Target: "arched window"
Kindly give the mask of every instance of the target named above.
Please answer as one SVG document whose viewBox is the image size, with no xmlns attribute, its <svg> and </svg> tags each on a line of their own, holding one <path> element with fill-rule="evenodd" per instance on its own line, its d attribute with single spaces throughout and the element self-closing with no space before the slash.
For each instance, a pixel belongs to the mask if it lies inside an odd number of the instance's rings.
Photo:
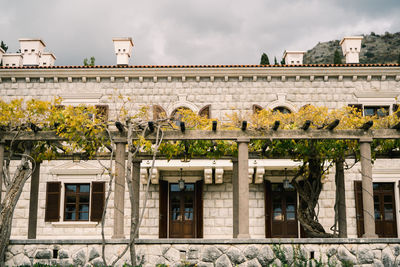
<svg viewBox="0 0 400 267">
<path fill-rule="evenodd" d="M 157 120 L 163 118 L 167 117 L 166 116 L 166 113 L 164 109 L 160 106 L 158 105 L 154 105 L 153 108 L 153 120 Z"/>
<path fill-rule="evenodd" d="M 277 106 L 279 107 L 275 107 L 273 110 L 274 113 L 278 113 L 279 112 L 283 114 L 287 114 L 291 113 L 291 109 L 290 111 L 288 108 L 281 106 Z"/>
<path fill-rule="evenodd" d="M 181 114 L 177 111 L 182 110 L 190 110 L 189 108 L 185 107 L 180 107 L 176 108 L 171 114 L 171 117 L 174 122 L 177 126 L 180 126 L 180 122 L 182 117 L 182 114 Z"/>
<path fill-rule="evenodd" d="M 259 105 L 254 104 L 252 107 L 253 113 L 254 114 L 255 114 L 261 111 L 262 110 L 264 109 Z"/>
<path fill-rule="evenodd" d="M 198 115 L 199 113 L 199 116 L 209 118 L 211 118 L 210 107 L 212 105 L 208 105 L 204 107 L 199 111 Z"/>
</svg>

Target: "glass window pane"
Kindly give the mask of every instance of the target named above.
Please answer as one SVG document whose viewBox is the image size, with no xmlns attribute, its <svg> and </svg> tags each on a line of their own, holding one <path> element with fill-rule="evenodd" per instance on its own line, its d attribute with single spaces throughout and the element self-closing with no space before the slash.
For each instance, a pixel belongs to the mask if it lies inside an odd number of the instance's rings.
<svg viewBox="0 0 400 267">
<path fill-rule="evenodd" d="M 82 213 L 79 213 L 79 220 L 88 220 L 88 213 L 84 213 L 86 212 Z"/>
<path fill-rule="evenodd" d="M 69 192 L 76 192 L 76 185 L 66 185 L 66 191 Z"/>
<path fill-rule="evenodd" d="M 80 195 L 79 197 L 79 201 L 82 203 L 89 203 L 89 195 Z"/>
<path fill-rule="evenodd" d="M 295 212 L 295 205 L 293 205 L 289 204 L 288 206 L 287 204 L 286 211 L 287 212 Z"/>
<path fill-rule="evenodd" d="M 66 213 L 65 216 L 65 220 L 74 220 L 75 218 L 75 213 Z"/>
<path fill-rule="evenodd" d="M 82 212 L 88 212 L 89 210 L 89 205 L 85 204 L 81 205 L 79 205 L 79 211 Z"/>
<path fill-rule="evenodd" d="M 392 203 L 392 196 L 390 195 L 385 195 L 384 198 L 384 202 L 386 203 L 390 202 L 388 203 Z"/>
<path fill-rule="evenodd" d="M 180 191 L 179 186 L 178 184 L 170 184 L 170 191 L 173 192 L 179 192 Z"/>
<path fill-rule="evenodd" d="M 66 199 L 66 203 L 75 203 L 76 201 L 76 197 L 74 196 L 67 196 Z"/>
<path fill-rule="evenodd" d="M 287 220 L 287 221 L 291 221 L 295 220 L 295 213 L 291 212 L 289 212 L 289 214 L 288 212 L 286 216 Z"/>
<path fill-rule="evenodd" d="M 194 191 L 194 184 L 185 184 L 185 191 Z"/>
<path fill-rule="evenodd" d="M 90 191 L 90 187 L 87 183 L 86 185 L 80 185 L 80 192 L 89 192 Z"/>
<path fill-rule="evenodd" d="M 66 212 L 75 212 L 75 205 L 67 205 L 66 208 Z"/>
</svg>

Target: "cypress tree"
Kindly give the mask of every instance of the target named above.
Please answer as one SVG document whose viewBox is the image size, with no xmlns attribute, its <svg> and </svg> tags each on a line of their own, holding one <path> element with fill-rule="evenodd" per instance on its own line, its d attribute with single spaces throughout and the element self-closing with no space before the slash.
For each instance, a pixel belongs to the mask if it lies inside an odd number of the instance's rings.
<svg viewBox="0 0 400 267">
<path fill-rule="evenodd" d="M 274 65 L 278 65 L 278 63 L 275 55 L 274 60 Z"/>
<path fill-rule="evenodd" d="M 269 59 L 266 53 L 263 53 L 261 57 L 260 65 L 268 65 L 270 64 Z"/>
<path fill-rule="evenodd" d="M 342 64 L 342 60 L 340 54 L 338 50 L 335 50 L 333 61 L 333 64 Z"/>
<path fill-rule="evenodd" d="M 5 52 L 7 52 L 8 48 L 8 47 L 2 40 L 0 46 L 4 51 Z"/>
</svg>

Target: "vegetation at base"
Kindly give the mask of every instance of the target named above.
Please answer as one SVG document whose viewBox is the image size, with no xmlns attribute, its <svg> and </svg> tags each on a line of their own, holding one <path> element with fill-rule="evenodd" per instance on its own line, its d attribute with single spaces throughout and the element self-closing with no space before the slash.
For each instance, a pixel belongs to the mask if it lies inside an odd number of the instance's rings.
<svg viewBox="0 0 400 267">
<path fill-rule="evenodd" d="M 261 57 L 260 64 L 261 65 L 268 65 L 270 64 L 269 59 L 266 53 L 263 53 Z"/>
</svg>

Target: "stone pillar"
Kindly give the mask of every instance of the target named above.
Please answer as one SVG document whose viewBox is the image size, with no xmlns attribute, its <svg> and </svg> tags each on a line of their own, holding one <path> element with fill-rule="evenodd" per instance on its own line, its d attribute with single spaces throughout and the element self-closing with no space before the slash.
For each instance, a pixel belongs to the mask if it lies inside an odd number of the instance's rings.
<svg viewBox="0 0 400 267">
<path fill-rule="evenodd" d="M 4 148 L 5 144 L 4 143 L 0 141 L 0 204 L 2 200 L 2 193 L 3 177 L 3 172 L 4 156 Z M 0 210 L 1 212 L 1 208 L 0 206 Z"/>
<path fill-rule="evenodd" d="M 245 139 L 237 139 L 238 147 L 238 156 L 237 160 L 233 159 L 233 177 L 232 181 L 233 187 L 233 238 L 250 238 L 249 231 L 249 193 L 248 170 L 248 147 L 249 139 L 245 138 Z"/>
<path fill-rule="evenodd" d="M 141 160 L 137 159 L 133 159 L 132 166 L 132 175 L 133 199 L 131 210 L 131 223 L 135 225 L 138 225 L 139 221 L 139 212 L 140 206 L 139 208 L 140 198 L 140 166 Z M 139 230 L 137 230 L 135 237 L 136 238 L 140 237 L 139 236 Z"/>
<path fill-rule="evenodd" d="M 36 166 L 34 171 L 31 177 L 30 200 L 29 201 L 29 210 L 28 231 L 28 239 L 36 239 L 37 227 L 37 223 L 38 201 L 39 188 L 40 176 L 40 162 L 36 162 Z"/>
<path fill-rule="evenodd" d="M 124 206 L 125 184 L 125 151 L 126 143 L 116 143 L 115 164 L 115 179 L 114 202 L 114 229 L 112 239 L 118 239 L 125 238 L 124 233 Z"/>
<path fill-rule="evenodd" d="M 345 187 L 344 170 L 344 160 L 342 159 L 338 159 L 335 163 L 336 168 L 335 173 L 336 188 L 336 192 L 338 215 L 339 237 L 342 238 L 346 238 L 347 236 L 347 230 L 346 207 Z"/>
<path fill-rule="evenodd" d="M 374 207 L 373 191 L 372 174 L 371 149 L 372 138 L 360 139 L 360 151 L 361 163 L 362 185 L 362 194 L 363 208 L 364 224 L 364 228 L 365 232 L 363 236 L 365 238 L 377 238 L 375 230 Z"/>
</svg>

